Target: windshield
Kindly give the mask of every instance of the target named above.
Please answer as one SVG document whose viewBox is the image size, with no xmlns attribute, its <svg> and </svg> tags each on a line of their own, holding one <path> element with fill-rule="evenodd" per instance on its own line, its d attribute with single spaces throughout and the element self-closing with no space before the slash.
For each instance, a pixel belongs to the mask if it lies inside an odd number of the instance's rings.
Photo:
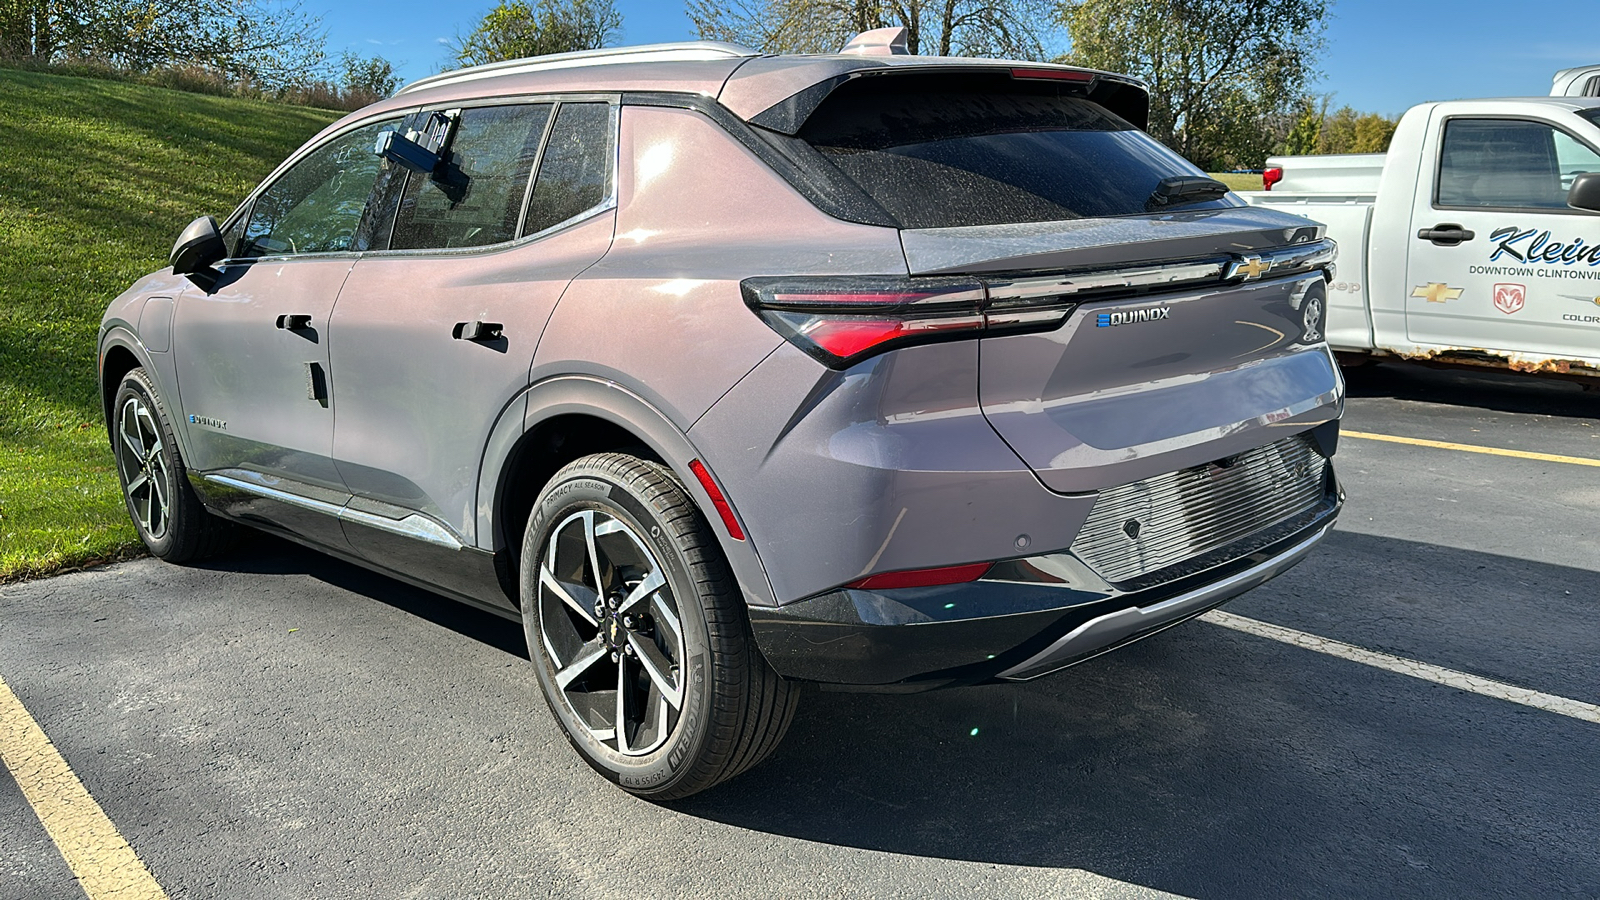
<svg viewBox="0 0 1600 900">
<path fill-rule="evenodd" d="M 798 136 L 907 228 L 991 225 L 1145 214 L 1148 198 L 1164 178 L 1205 174 L 1119 117 L 1053 83 L 943 76 L 860 79 L 836 90 L 805 123 Z M 1185 210 L 1238 206 L 1237 199 L 1223 198 L 1182 205 Z"/>
</svg>

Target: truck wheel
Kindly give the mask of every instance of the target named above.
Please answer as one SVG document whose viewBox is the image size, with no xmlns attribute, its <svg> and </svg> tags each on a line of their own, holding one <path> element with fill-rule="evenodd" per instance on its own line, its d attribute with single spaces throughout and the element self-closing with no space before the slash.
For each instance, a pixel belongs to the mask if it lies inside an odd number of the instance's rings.
<svg viewBox="0 0 1600 900">
<path fill-rule="evenodd" d="M 799 692 L 775 673 L 755 648 L 744 607 L 709 525 L 670 470 L 658 464 L 619 452 L 582 457 L 560 470 L 544 488 L 531 515 L 521 550 L 520 596 L 529 653 L 545 699 L 573 746 L 593 769 L 631 793 L 659 800 L 683 798 L 739 774 L 762 760 L 776 747 L 792 718 Z"/>
<path fill-rule="evenodd" d="M 144 369 L 136 367 L 123 377 L 112 407 L 112 444 L 125 503 L 140 539 L 152 555 L 174 564 L 199 561 L 226 549 L 237 532 L 237 526 L 209 513 L 191 488 L 165 406 Z"/>
</svg>

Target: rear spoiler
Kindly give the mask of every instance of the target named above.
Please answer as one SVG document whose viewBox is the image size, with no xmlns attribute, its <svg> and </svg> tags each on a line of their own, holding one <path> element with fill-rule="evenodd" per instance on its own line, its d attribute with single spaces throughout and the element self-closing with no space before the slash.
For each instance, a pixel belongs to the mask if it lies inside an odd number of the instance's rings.
<svg viewBox="0 0 1600 900">
<path fill-rule="evenodd" d="M 994 63 L 967 65 L 868 65 L 826 78 L 790 95 L 747 119 L 750 124 L 788 136 L 794 136 L 825 99 L 841 86 L 853 80 L 868 77 L 890 77 L 905 78 L 969 74 L 976 79 L 991 79 L 997 76 L 1009 76 L 1014 81 L 1057 81 L 1069 93 L 1080 95 L 1142 130 L 1147 128 L 1149 117 L 1149 93 L 1144 82 L 1129 76 L 1059 65 L 1028 63 Z"/>
</svg>

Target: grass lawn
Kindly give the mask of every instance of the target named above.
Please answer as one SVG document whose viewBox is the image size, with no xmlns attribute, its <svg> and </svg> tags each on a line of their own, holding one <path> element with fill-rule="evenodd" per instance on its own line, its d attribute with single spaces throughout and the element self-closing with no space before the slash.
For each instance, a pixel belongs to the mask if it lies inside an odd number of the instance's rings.
<svg viewBox="0 0 1600 900">
<path fill-rule="evenodd" d="M 1258 174 L 1212 173 L 1207 173 L 1212 177 L 1224 183 L 1233 191 L 1263 191 L 1262 175 Z"/>
<path fill-rule="evenodd" d="M 97 397 L 95 343 L 99 321 L 107 302 L 137 278 L 162 266 L 180 228 L 199 214 L 225 216 L 270 169 L 337 114 L 320 110 L 185 93 L 149 86 L 0 69 L 0 270 L 0 582 L 133 552 L 138 544 L 122 503 Z"/>
</svg>

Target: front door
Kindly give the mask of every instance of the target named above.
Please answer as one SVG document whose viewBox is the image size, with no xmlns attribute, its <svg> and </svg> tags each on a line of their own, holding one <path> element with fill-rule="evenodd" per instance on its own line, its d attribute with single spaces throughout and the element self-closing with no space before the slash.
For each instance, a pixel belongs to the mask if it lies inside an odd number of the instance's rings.
<svg viewBox="0 0 1600 900">
<path fill-rule="evenodd" d="M 1516 354 L 1531 365 L 1546 359 L 1600 358 L 1600 215 L 1568 208 L 1565 197 L 1575 174 L 1600 171 L 1593 125 L 1574 115 L 1568 126 L 1525 118 L 1454 115 L 1435 130 L 1434 151 L 1424 158 L 1438 160 L 1430 177 L 1425 173 L 1412 211 L 1406 304 L 1408 337 L 1415 343 Z"/>
<path fill-rule="evenodd" d="M 365 255 L 354 267 L 332 319 L 337 408 L 332 450 L 341 476 L 354 496 L 351 507 L 367 517 L 346 521 L 350 544 L 374 563 L 474 598 L 504 604 L 504 596 L 485 584 L 483 555 L 455 548 L 489 547 L 487 536 L 477 535 L 479 469 L 490 432 L 502 415 L 523 415 L 512 402 L 528 384 L 535 344 L 568 282 L 607 252 L 613 234 L 613 105 L 601 101 L 486 106 L 461 110 L 445 155 L 447 164 L 432 176 L 411 174 L 400 196 L 388 247 Z"/>
<path fill-rule="evenodd" d="M 378 131 L 392 123 L 377 123 L 346 132 L 311 152 L 262 190 L 228 229 L 232 258 L 219 266 L 222 276 L 210 292 L 191 287 L 180 299 L 176 312 L 174 350 L 191 469 L 207 478 L 207 494 L 228 499 L 234 513 L 266 520 L 308 538 L 343 545 L 342 532 L 333 516 L 348 496 L 332 458 L 333 416 L 328 335 L 334 304 L 354 264 L 353 241 L 379 167 L 372 150 Z"/>
</svg>

